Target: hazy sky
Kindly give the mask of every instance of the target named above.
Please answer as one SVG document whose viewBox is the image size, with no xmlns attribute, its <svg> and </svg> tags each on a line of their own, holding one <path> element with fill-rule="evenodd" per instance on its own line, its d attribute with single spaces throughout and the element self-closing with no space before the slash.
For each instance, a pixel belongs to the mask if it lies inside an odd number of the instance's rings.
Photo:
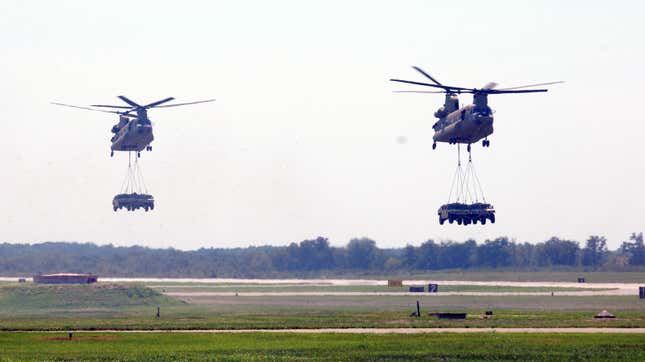
<svg viewBox="0 0 645 362">
<path fill-rule="evenodd" d="M 352 237 L 370 236 L 382 247 L 418 244 L 428 239 L 478 240 L 505 235 L 521 241 L 538 242 L 555 235 L 582 241 L 590 234 L 605 235 L 614 249 L 634 231 L 645 230 L 644 151 L 645 120 L 641 110 L 645 83 L 644 2 L 637 1 L 240 1 L 0 1 L 0 157 L 3 173 L 0 184 L 4 193 L 0 203 L 0 242 L 79 241 L 187 249 L 267 244 L 282 245 L 321 235 L 342 246 Z M 392 77 L 424 81 L 410 66 L 418 64 L 441 82 L 460 86 L 479 87 L 492 80 L 506 86 L 565 80 L 547 93 L 490 96 L 489 103 L 496 112 L 491 147 L 474 146 L 473 156 L 487 199 L 496 206 L 498 223 L 481 226 L 438 225 L 436 210 L 446 201 L 456 164 L 456 147 L 442 144 L 432 151 L 433 113 L 444 101 L 440 94 L 393 94 L 392 90 L 412 88 L 387 81 Z M 120 103 L 115 97 L 122 94 L 144 104 L 172 95 L 178 102 L 215 97 L 215 103 L 151 111 L 155 135 L 152 152 L 142 153 L 141 163 L 146 182 L 157 203 L 154 212 L 112 212 L 111 199 L 119 191 L 128 165 L 126 152 L 109 157 L 110 131 L 116 116 L 49 105 L 51 101 L 77 104 Z M 463 95 L 462 103 L 471 102 L 470 95 Z"/>
</svg>

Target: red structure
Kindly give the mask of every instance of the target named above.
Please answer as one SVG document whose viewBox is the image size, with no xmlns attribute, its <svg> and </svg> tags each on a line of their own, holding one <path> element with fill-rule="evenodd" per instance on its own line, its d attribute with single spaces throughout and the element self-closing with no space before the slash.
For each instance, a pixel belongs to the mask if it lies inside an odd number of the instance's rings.
<svg viewBox="0 0 645 362">
<path fill-rule="evenodd" d="M 33 283 L 48 284 L 85 284 L 96 283 L 98 280 L 98 276 L 90 273 L 85 274 L 61 273 L 56 274 L 33 275 Z"/>
</svg>

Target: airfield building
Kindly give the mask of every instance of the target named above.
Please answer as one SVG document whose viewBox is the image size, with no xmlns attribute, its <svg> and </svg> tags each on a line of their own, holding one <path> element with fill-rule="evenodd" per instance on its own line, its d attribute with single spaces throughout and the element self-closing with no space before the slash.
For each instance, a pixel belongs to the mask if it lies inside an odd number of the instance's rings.
<svg viewBox="0 0 645 362">
<path fill-rule="evenodd" d="M 48 284 L 85 284 L 96 283 L 98 280 L 98 276 L 90 273 L 85 274 L 61 273 L 56 274 L 49 274 L 33 275 L 33 283 Z"/>
</svg>

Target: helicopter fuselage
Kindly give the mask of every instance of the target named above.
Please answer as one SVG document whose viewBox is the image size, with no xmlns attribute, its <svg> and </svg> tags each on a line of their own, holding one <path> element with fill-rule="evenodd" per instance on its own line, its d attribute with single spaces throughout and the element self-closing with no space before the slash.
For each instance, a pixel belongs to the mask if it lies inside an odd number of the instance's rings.
<svg viewBox="0 0 645 362">
<path fill-rule="evenodd" d="M 154 139 L 152 129 L 152 125 L 148 119 L 136 118 L 131 118 L 121 117 L 119 123 L 112 128 L 112 132 L 115 133 L 111 140 L 112 144 L 110 148 L 114 151 L 134 151 L 138 152 L 147 148 Z"/>
<path fill-rule="evenodd" d="M 157 107 L 174 107 L 202 103 L 215 101 L 212 99 L 166 105 L 163 104 L 175 99 L 172 97 L 168 97 L 161 100 L 144 105 L 140 105 L 131 100 L 122 95 L 117 97 L 129 106 L 99 104 L 88 106 L 79 106 L 54 102 L 51 102 L 56 105 L 74 108 L 115 114 L 119 114 L 119 122 L 112 127 L 111 131 L 114 135 L 111 139 L 111 156 L 113 156 L 115 151 L 119 151 L 138 152 L 137 156 L 141 156 L 139 152 L 145 149 L 152 151 L 150 144 L 154 139 L 151 122 L 147 115 L 147 110 Z M 105 110 L 105 108 L 117 109 L 115 110 Z"/>
<path fill-rule="evenodd" d="M 412 66 L 415 70 L 431 81 L 431 83 L 397 79 L 390 79 L 390 81 L 421 86 L 432 87 L 433 91 L 400 91 L 400 92 L 423 93 L 445 93 L 444 105 L 435 112 L 435 117 L 439 119 L 433 126 L 435 133 L 433 137 L 434 142 L 431 148 L 436 149 L 436 142 L 457 143 L 468 144 L 468 153 L 472 149 L 469 145 L 483 139 L 482 147 L 490 147 L 490 141 L 486 138 L 493 133 L 493 112 L 488 105 L 488 95 L 495 94 L 507 94 L 547 92 L 547 89 L 524 89 L 540 86 L 562 83 L 561 81 L 534 84 L 498 89 L 497 83 L 491 82 L 478 89 L 445 85 L 439 82 L 429 74 L 418 67 Z M 459 108 L 458 94 L 473 94 L 473 104 Z"/>
<path fill-rule="evenodd" d="M 433 139 L 436 142 L 456 143 L 471 144 L 487 137 L 493 133 L 493 116 L 491 110 L 487 107 L 483 108 L 477 107 L 473 104 L 462 107 L 452 112 L 442 118 L 433 125 L 435 132 Z"/>
</svg>

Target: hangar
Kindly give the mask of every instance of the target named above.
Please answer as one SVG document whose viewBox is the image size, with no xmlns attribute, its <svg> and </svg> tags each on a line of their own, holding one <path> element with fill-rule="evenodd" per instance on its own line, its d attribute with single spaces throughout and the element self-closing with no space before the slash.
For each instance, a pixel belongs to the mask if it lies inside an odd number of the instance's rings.
<svg viewBox="0 0 645 362">
<path fill-rule="evenodd" d="M 85 274 L 65 273 L 60 273 L 56 274 L 42 274 L 33 276 L 33 282 L 43 284 L 85 284 L 96 283 L 98 280 L 98 276 L 90 273 Z"/>
</svg>

